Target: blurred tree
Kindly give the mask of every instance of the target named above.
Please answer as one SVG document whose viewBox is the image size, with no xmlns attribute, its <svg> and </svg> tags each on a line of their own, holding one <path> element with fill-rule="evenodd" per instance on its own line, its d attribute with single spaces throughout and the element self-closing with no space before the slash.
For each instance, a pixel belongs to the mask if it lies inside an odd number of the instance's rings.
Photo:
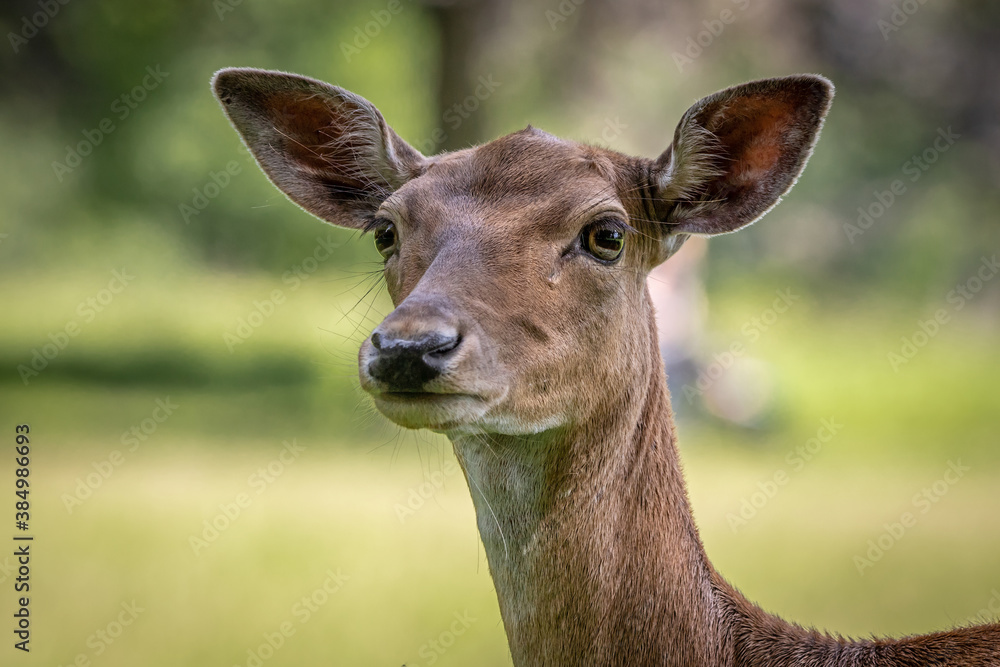
<svg viewBox="0 0 1000 667">
<path fill-rule="evenodd" d="M 698 96 L 746 77 L 813 69 L 831 76 L 840 91 L 822 146 L 805 176 L 814 210 L 796 209 L 794 198 L 772 215 L 763 234 L 739 236 L 714 245 L 709 266 L 722 274 L 738 255 L 806 244 L 825 250 L 821 261 L 811 254 L 795 268 L 831 286 L 846 278 L 918 292 L 936 288 L 943 276 L 962 271 L 985 249 L 1000 245 L 1000 227 L 995 222 L 1000 174 L 1000 89 L 993 84 L 1000 67 L 1000 4 L 987 0 L 958 0 L 948 3 L 782 0 L 772 3 L 611 0 L 423 0 L 407 3 L 354 59 L 345 59 L 338 45 L 353 38 L 387 3 L 383 0 L 356 3 L 295 0 L 282 4 L 242 1 L 221 15 L 211 3 L 177 0 L 141 6 L 121 0 L 55 4 L 50 17 L 38 0 L 9 0 L 0 6 L 0 23 L 9 45 L 0 51 L 0 131 L 13 152 L 28 156 L 0 188 L 7 204 L 5 234 L 20 225 L 50 254 L 74 233 L 91 238 L 132 225 L 152 226 L 186 246 L 208 265 L 285 271 L 314 239 L 317 229 L 305 218 L 276 226 L 270 206 L 287 206 L 249 165 L 194 223 L 181 218 L 177 208 L 232 159 L 244 160 L 207 92 L 206 80 L 218 66 L 241 64 L 301 71 L 339 82 L 377 100 L 417 143 L 443 128 L 446 139 L 431 144 L 429 152 L 459 149 L 532 122 L 558 133 L 652 154 L 664 148 L 679 113 Z M 899 174 L 902 163 L 933 140 L 938 126 L 950 126 L 963 136 L 959 144 L 864 237 L 850 244 L 839 229 Z M 56 180 L 51 165 L 107 115 L 111 103 L 141 80 L 146 65 L 172 72 L 169 79 L 68 178 Z M 671 56 L 728 8 L 738 15 L 689 69 L 679 72 Z M 503 84 L 502 92 L 478 105 L 476 112 L 444 117 L 475 92 L 479 77 L 493 73 Z M 621 111 L 629 131 L 610 140 L 601 137 L 600 122 Z"/>
<path fill-rule="evenodd" d="M 438 51 L 437 120 L 447 125 L 440 128 L 445 131 L 445 139 L 436 147 L 441 151 L 452 151 L 485 141 L 486 112 L 477 109 L 476 113 L 448 113 L 449 109 L 460 105 L 476 87 L 480 73 L 477 69 L 484 59 L 484 55 L 498 35 L 497 28 L 505 22 L 505 16 L 510 8 L 510 0 L 424 0 L 437 29 L 439 38 Z"/>
</svg>

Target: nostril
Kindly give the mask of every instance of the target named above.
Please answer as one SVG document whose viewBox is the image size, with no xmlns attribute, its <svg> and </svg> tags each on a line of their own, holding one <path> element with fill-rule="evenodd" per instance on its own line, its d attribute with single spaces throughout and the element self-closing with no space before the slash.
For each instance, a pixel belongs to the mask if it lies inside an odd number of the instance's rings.
<svg viewBox="0 0 1000 667">
<path fill-rule="evenodd" d="M 381 336 L 377 331 L 371 335 L 370 339 L 372 344 L 376 349 L 381 350 L 382 348 L 382 340 Z"/>
<path fill-rule="evenodd" d="M 426 352 L 426 354 L 437 357 L 441 357 L 446 355 L 458 347 L 462 340 L 460 335 L 456 334 L 443 340 L 436 346 Z"/>
</svg>

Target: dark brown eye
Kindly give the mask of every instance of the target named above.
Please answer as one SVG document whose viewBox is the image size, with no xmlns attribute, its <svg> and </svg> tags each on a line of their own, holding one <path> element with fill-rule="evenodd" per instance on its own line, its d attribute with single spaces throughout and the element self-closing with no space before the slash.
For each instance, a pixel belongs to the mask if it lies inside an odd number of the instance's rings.
<svg viewBox="0 0 1000 667">
<path fill-rule="evenodd" d="M 621 227 L 613 221 L 600 221 L 590 225 L 583 230 L 581 242 L 584 249 L 596 258 L 605 262 L 613 262 L 620 258 L 624 250 L 625 234 Z"/>
<path fill-rule="evenodd" d="M 395 252 L 398 240 L 395 224 L 387 221 L 375 228 L 374 233 L 374 240 L 376 248 L 383 257 L 387 259 Z"/>
</svg>

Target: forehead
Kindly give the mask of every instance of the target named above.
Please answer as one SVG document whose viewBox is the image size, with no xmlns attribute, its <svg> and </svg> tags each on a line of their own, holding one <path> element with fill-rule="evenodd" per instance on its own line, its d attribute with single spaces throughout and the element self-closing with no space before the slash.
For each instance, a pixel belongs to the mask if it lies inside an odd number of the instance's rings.
<svg viewBox="0 0 1000 667">
<path fill-rule="evenodd" d="M 621 165 L 617 164 L 616 155 L 598 148 L 562 140 L 530 127 L 481 146 L 433 158 L 426 172 L 406 185 L 390 198 L 390 203 L 404 209 L 410 218 L 441 214 L 443 209 L 459 208 L 484 215 L 514 211 L 531 215 L 539 224 L 560 219 L 604 202 L 618 203 Z"/>
</svg>

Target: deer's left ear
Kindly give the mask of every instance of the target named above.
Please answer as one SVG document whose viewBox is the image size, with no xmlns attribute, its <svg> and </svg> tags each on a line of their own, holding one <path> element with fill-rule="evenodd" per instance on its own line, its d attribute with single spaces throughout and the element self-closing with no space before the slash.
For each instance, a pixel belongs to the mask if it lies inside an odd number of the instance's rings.
<svg viewBox="0 0 1000 667">
<path fill-rule="evenodd" d="M 733 232 L 754 222 L 771 209 L 793 185 L 808 160 L 833 97 L 834 89 L 830 81 L 817 75 L 797 75 L 788 77 L 755 81 L 720 91 L 699 101 L 685 113 L 675 132 L 673 143 L 652 165 L 651 177 L 655 198 L 653 204 L 659 221 L 664 224 L 664 260 L 688 234 L 711 235 Z"/>
</svg>

